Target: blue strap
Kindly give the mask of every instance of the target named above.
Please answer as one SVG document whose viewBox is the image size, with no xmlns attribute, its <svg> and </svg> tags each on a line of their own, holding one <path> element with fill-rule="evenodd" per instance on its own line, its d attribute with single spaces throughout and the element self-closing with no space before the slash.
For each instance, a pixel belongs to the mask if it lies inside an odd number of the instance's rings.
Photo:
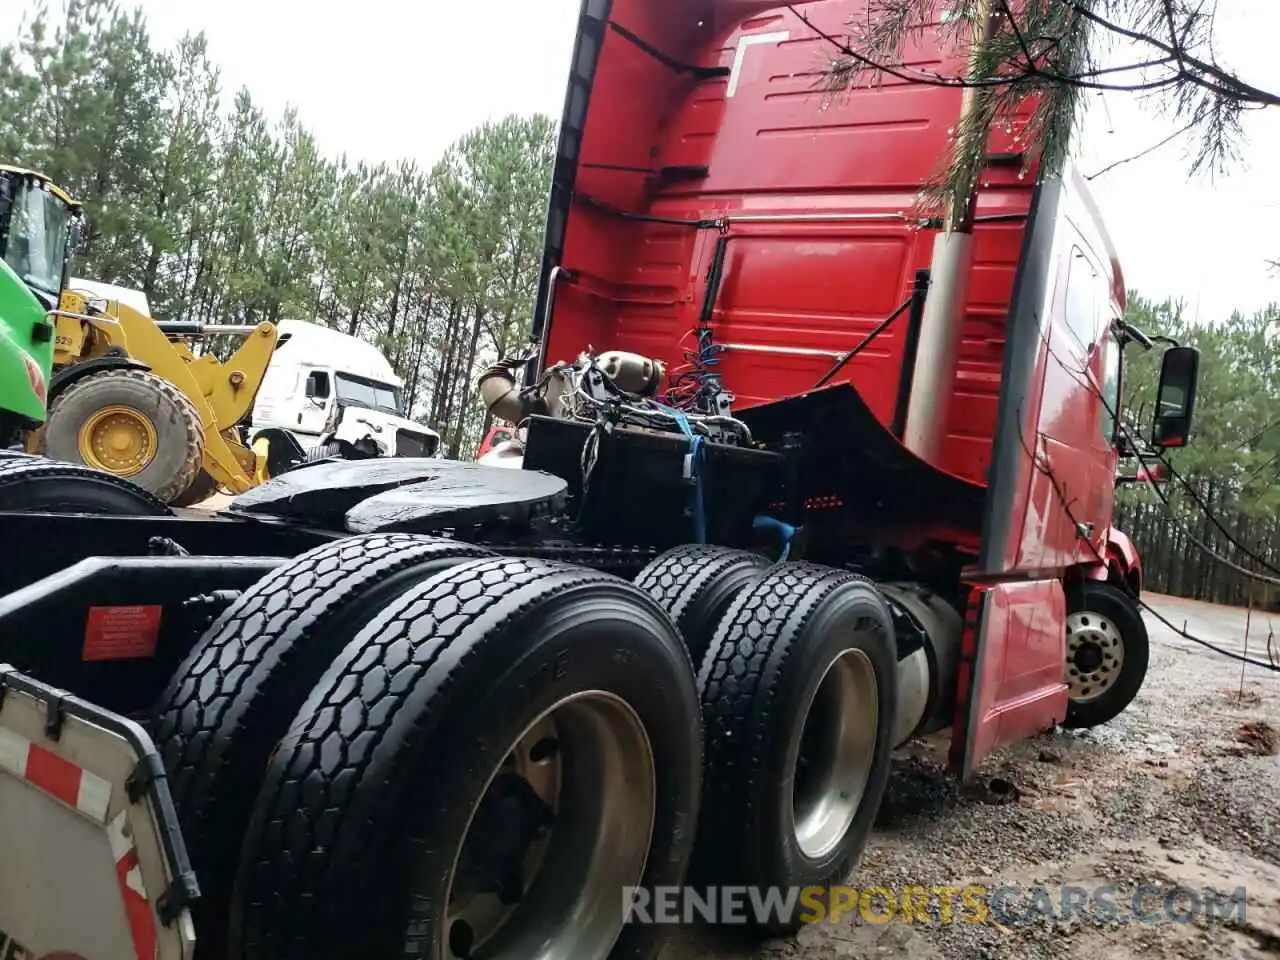
<svg viewBox="0 0 1280 960">
<path fill-rule="evenodd" d="M 799 529 L 774 517 L 762 515 L 754 518 L 753 527 L 756 531 L 767 530 L 775 532 L 778 536 L 782 546 L 781 554 L 778 559 L 779 563 L 788 561 L 792 543 Z"/>
<path fill-rule="evenodd" d="M 687 476 L 692 482 L 692 513 L 695 541 L 700 544 L 705 544 L 707 540 L 705 510 L 701 468 L 703 460 L 703 438 L 694 433 L 684 413 L 680 410 L 655 403 L 654 405 L 672 417 L 690 442 L 690 452 L 687 458 Z"/>
</svg>

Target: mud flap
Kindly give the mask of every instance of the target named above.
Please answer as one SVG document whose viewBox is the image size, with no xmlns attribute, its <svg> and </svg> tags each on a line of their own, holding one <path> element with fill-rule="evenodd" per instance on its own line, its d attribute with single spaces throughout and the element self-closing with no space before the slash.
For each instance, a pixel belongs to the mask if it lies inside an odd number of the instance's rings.
<svg viewBox="0 0 1280 960">
<path fill-rule="evenodd" d="M 198 894 L 158 754 L 147 734 L 137 724 L 0 665 L 0 824 L 0 956 L 37 960 L 55 956 L 64 960 L 177 960 L 193 956 L 195 937 L 188 905 Z"/>
<path fill-rule="evenodd" d="M 951 771 L 967 780 L 981 761 L 1000 747 L 1053 728 L 1065 719 L 1068 697 L 1064 674 L 1066 601 L 1060 580 L 1040 580 L 973 586 L 965 616 L 949 764 Z"/>
</svg>

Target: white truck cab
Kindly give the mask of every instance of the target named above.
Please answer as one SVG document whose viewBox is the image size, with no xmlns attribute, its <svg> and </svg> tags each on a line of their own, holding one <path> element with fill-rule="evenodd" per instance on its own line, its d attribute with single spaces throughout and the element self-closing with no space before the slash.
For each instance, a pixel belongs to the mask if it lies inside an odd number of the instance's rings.
<svg viewBox="0 0 1280 960">
<path fill-rule="evenodd" d="M 124 287 L 84 278 L 70 278 L 68 285 L 69 289 L 92 298 L 118 302 L 137 311 L 148 318 L 152 316 L 148 298 L 142 290 Z"/>
<path fill-rule="evenodd" d="M 437 455 L 440 447 L 439 433 L 406 417 L 401 382 L 385 356 L 371 343 L 312 322 L 288 319 L 278 322 L 279 343 L 256 398 L 251 417 L 250 435 L 267 428 L 281 428 L 294 435 L 303 446 L 314 446 L 326 435 L 353 443 L 371 436 L 388 456 L 429 457 Z"/>
</svg>

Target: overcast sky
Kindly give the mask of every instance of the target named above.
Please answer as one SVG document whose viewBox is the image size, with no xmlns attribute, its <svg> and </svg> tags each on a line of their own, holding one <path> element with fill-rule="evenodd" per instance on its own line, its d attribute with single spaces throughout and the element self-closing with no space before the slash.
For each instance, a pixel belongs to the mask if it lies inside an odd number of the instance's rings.
<svg viewBox="0 0 1280 960">
<path fill-rule="evenodd" d="M 580 0 L 487 0 L 481 22 L 465 3 L 364 0 L 356 6 L 318 4 L 309 0 L 140 0 L 156 41 L 169 45 L 187 31 L 204 30 L 228 90 L 247 85 L 258 103 L 273 116 L 292 103 L 328 151 L 374 162 L 409 157 L 429 166 L 452 141 L 483 120 L 511 112 L 560 114 Z M 1246 163 L 1215 183 L 1203 178 L 1189 181 L 1181 142 L 1099 177 L 1092 184 L 1120 253 L 1128 284 L 1153 297 L 1179 296 L 1206 321 L 1234 308 L 1252 309 L 1280 299 L 1280 278 L 1269 275 L 1264 258 L 1280 256 L 1280 108 L 1249 116 Z M 1082 144 L 1081 169 L 1087 174 L 1144 149 L 1168 135 L 1174 126 L 1128 94 L 1094 95 Z M 1221 4 L 1220 45 L 1224 60 L 1257 85 L 1280 91 L 1273 38 L 1280 34 L 1280 5 L 1249 0 L 1229 0 Z M 0 37 L 15 35 L 25 0 L 0 0 Z M 1251 8 L 1247 26 L 1240 11 Z"/>
</svg>

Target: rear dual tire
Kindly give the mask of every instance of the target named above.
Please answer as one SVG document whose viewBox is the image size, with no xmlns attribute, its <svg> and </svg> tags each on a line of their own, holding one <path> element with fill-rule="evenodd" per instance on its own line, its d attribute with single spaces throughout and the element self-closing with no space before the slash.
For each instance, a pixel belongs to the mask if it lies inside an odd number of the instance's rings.
<svg viewBox="0 0 1280 960">
<path fill-rule="evenodd" d="M 697 684 L 672 618 L 634 586 L 602 573 L 545 561 L 431 555 L 460 545 L 407 535 L 374 536 L 319 547 L 264 579 L 226 610 L 176 679 L 160 712 L 161 739 L 199 875 L 210 896 L 201 929 L 207 955 L 316 960 L 386 954 L 459 959 L 513 937 L 499 957 L 559 957 L 650 958 L 661 948 L 665 930 L 649 924 L 621 924 L 623 887 L 679 885 L 689 860 L 702 780 L 700 712 L 709 724 L 698 881 L 790 887 L 840 881 L 854 866 L 884 787 L 893 701 L 891 637 L 883 601 L 871 585 L 852 575 L 801 564 L 765 570 L 736 556 L 724 567 L 743 582 L 718 590 L 729 609 L 718 619 Z M 824 701 L 834 671 L 864 681 L 845 685 L 854 703 L 875 701 L 874 738 L 865 738 L 854 777 L 860 796 L 818 846 L 797 827 L 795 773 L 808 716 Z M 540 763 L 562 760 L 559 822 L 540 817 L 508 773 L 536 785 Z M 541 849 L 520 859 L 473 846 L 515 825 Z M 526 909 L 494 908 L 495 892 L 511 882 L 512 863 L 528 871 Z M 516 810 L 493 818 L 494 788 L 500 784 Z M 773 933 L 793 929 L 801 919 L 793 913 L 765 924 Z M 490 892 L 473 906 L 488 866 Z M 485 925 L 500 922 L 496 939 L 484 943 Z M 474 896 L 459 908 L 460 881 Z"/>
<path fill-rule="evenodd" d="M 764 576 L 772 564 L 761 555 L 741 550 L 709 545 L 684 545 L 667 551 L 649 563 L 635 578 L 634 584 L 647 593 L 666 610 L 678 627 L 690 654 L 695 670 L 700 666 L 721 619 L 731 603 L 744 589 Z"/>
<path fill-rule="evenodd" d="M 544 765 L 549 730 L 563 753 L 560 796 L 567 832 L 551 830 L 542 887 L 531 887 L 529 899 L 550 898 L 536 914 L 581 927 L 559 956 L 653 957 L 663 937 L 654 927 L 621 925 L 622 886 L 680 883 L 690 851 L 701 772 L 701 741 L 692 669 L 669 618 L 637 588 L 609 575 L 541 561 L 502 560 L 475 546 L 397 533 L 349 538 L 311 550 L 262 579 L 226 609 L 179 668 L 156 710 L 155 732 L 204 896 L 198 912 L 202 956 L 343 958 L 382 952 L 437 957 L 445 936 L 459 958 L 493 908 L 436 916 L 421 904 L 447 904 L 452 866 L 473 815 L 491 821 L 470 832 L 496 837 L 505 823 L 476 808 L 479 798 L 514 781 L 495 772 L 514 747 L 534 768 Z M 584 904 L 549 902 L 565 890 L 598 897 Z M 538 943 L 553 934 L 534 923 L 523 934 Z M 527 943 L 509 948 L 519 960 L 537 955 Z M 520 932 L 515 913 L 506 929 Z"/>
<path fill-rule="evenodd" d="M 184 836 L 204 892 L 194 908 L 203 958 L 225 956 L 224 935 L 229 917 L 231 889 L 244 830 L 270 756 L 312 688 L 351 639 L 389 603 L 416 584 L 463 561 L 492 555 L 489 550 L 457 542 L 407 534 L 371 535 L 349 537 L 310 550 L 261 579 L 226 608 L 177 669 L 154 711 L 154 736 L 165 764 Z"/>
<path fill-rule="evenodd" d="M 697 678 L 706 737 L 703 795 L 692 883 L 697 886 L 748 885 L 782 892 L 842 882 L 856 866 L 873 824 L 888 779 L 897 696 L 896 646 L 890 612 L 879 590 L 863 578 L 830 568 L 801 563 L 773 565 L 753 554 L 718 547 L 690 546 L 668 551 L 636 577 L 679 624 L 699 669 Z M 804 920 L 808 905 L 797 900 L 770 915 L 748 918 L 761 933 L 792 933 Z"/>
<path fill-rule="evenodd" d="M 739 884 L 787 891 L 844 882 L 856 866 L 869 835 L 888 779 L 896 703 L 896 651 L 891 617 L 885 600 L 870 582 L 839 570 L 800 563 L 780 565 L 739 595 L 721 621 L 697 678 L 706 733 L 703 801 L 694 870 L 700 884 Z M 753 919 L 762 932 L 784 935 L 804 923 L 806 905 L 796 900 L 786 909 Z"/>
<path fill-rule="evenodd" d="M 646 925 L 621 925 L 623 886 L 680 884 L 690 850 L 701 768 L 697 696 L 687 656 L 668 617 L 635 587 L 606 574 L 539 560 L 475 560 L 416 584 L 367 624 L 325 672 L 270 759 L 243 849 L 231 926 L 232 949 L 237 956 L 283 960 L 360 956 L 465 957 L 488 930 L 462 930 L 449 910 L 460 903 L 459 878 L 480 886 L 498 854 L 471 846 L 461 861 L 462 837 L 496 840 L 505 826 L 521 825 L 520 809 L 476 832 L 472 817 L 494 817 L 479 807 L 505 758 L 549 717 L 563 758 L 561 799 L 570 806 L 548 825 L 540 864 L 521 879 L 528 894 L 485 946 L 504 958 L 650 958 L 662 945 L 661 931 Z M 571 785 L 574 772 L 597 772 L 585 791 Z M 507 851 L 507 871 L 530 865 Z"/>
</svg>

